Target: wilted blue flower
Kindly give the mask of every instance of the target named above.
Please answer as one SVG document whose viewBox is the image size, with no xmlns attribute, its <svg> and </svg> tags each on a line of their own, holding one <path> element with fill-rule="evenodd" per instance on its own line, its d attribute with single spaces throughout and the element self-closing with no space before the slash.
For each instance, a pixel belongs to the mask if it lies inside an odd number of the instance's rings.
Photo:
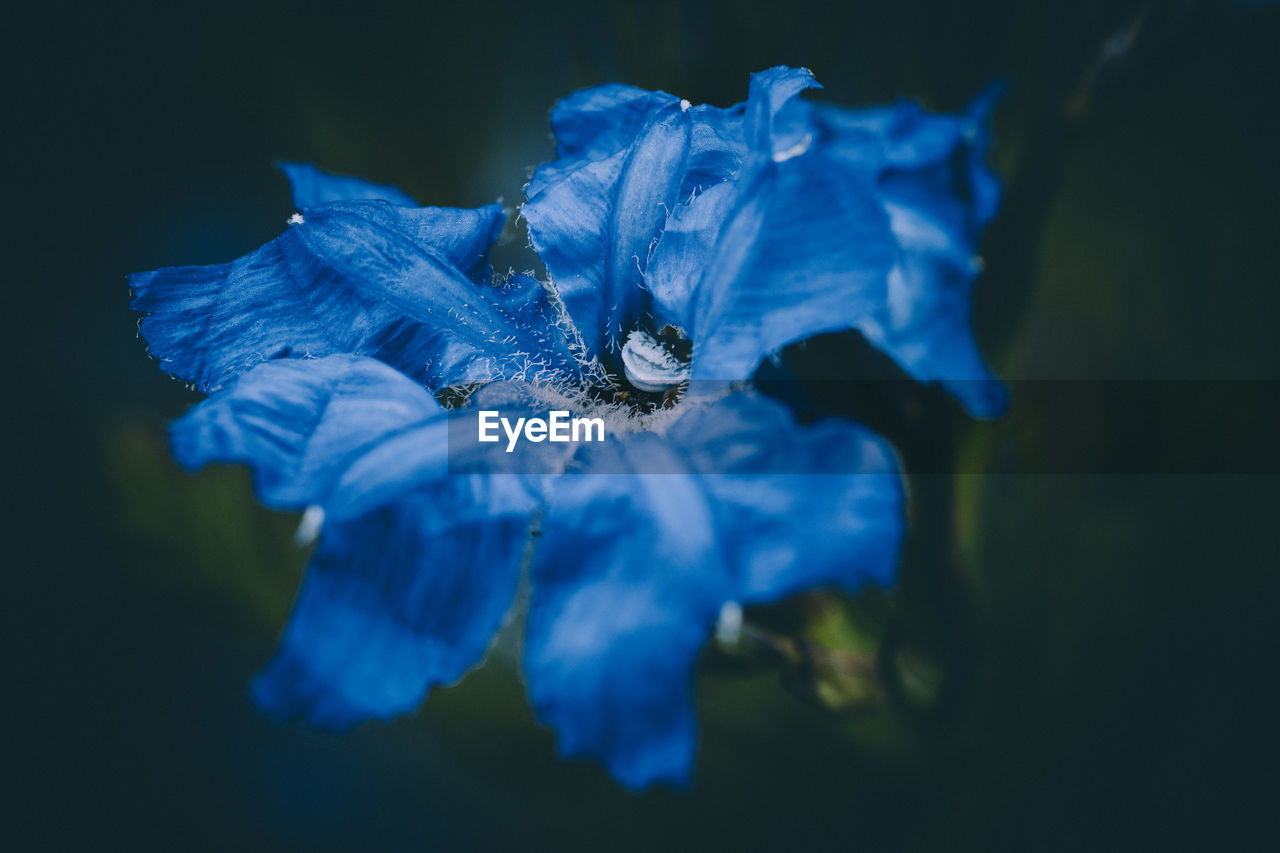
<svg viewBox="0 0 1280 853">
<path fill-rule="evenodd" d="M 894 458 L 886 443 L 855 424 L 833 420 L 802 426 L 782 403 L 725 380 L 747 380 L 761 358 L 788 342 L 828 329 L 856 327 L 923 379 L 986 378 L 964 325 L 974 237 L 994 202 L 995 184 L 980 166 L 977 119 L 936 119 L 905 108 L 852 114 L 808 105 L 792 97 L 812 81 L 807 72 L 777 69 L 754 76 L 748 104 L 725 110 L 692 106 L 664 94 L 607 86 L 570 97 L 553 112 L 561 158 L 536 172 L 524 212 L 554 284 L 520 276 L 493 283 L 487 253 L 502 224 L 501 209 L 417 208 L 403 192 L 288 164 L 299 210 L 284 235 L 229 265 L 167 269 L 130 277 L 145 337 L 164 368 L 211 395 L 172 427 L 174 454 L 188 469 L 223 460 L 249 463 L 260 499 L 272 507 L 304 511 L 303 529 L 320 537 L 278 652 L 254 685 L 256 699 L 273 711 L 335 728 L 412 711 L 435 684 L 454 682 L 482 658 L 512 605 L 523 570 L 531 582 L 521 664 L 536 715 L 557 731 L 562 754 L 596 757 L 626 786 L 688 782 L 696 745 L 691 671 L 722 610 L 824 585 L 851 589 L 891 581 L 902 527 L 902 494 Z M 463 441 L 483 408 L 536 415 L 553 406 L 604 417 L 615 439 L 549 455 L 488 453 Z M 702 390 L 668 407 L 655 399 L 690 378 Z M 965 399 L 975 411 L 991 411 L 997 399 Z M 949 192 L 957 178 L 970 184 L 958 198 Z"/>
</svg>

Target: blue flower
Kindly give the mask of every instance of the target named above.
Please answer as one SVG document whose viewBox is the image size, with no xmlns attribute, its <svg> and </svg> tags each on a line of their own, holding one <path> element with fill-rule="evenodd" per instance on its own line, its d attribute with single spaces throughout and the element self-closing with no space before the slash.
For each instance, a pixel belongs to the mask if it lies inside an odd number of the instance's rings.
<svg viewBox="0 0 1280 853">
<path fill-rule="evenodd" d="M 535 173 L 523 211 L 554 284 L 520 275 L 494 282 L 487 253 L 503 222 L 501 209 L 420 208 L 399 190 L 286 164 L 299 211 L 278 239 L 229 264 L 167 269 L 130 276 L 145 338 L 163 368 L 211 395 L 172 427 L 174 455 L 189 470 L 214 462 L 247 462 L 264 504 L 303 512 L 303 531 L 319 538 L 277 655 L 255 681 L 254 697 L 269 710 L 335 728 L 412 711 L 434 685 L 453 683 L 481 660 L 512 606 L 525 571 L 530 587 L 521 665 L 536 716 L 556 731 L 562 755 L 598 758 L 623 785 L 688 784 L 697 745 L 691 673 L 722 611 L 812 588 L 891 584 L 903 527 L 902 490 L 894 454 L 884 441 L 857 424 L 831 419 L 801 426 L 785 404 L 754 392 L 747 381 L 759 360 L 784 344 L 831 328 L 857 328 L 922 379 L 987 378 L 964 326 L 974 238 L 994 203 L 995 184 L 978 163 L 979 119 L 936 119 L 907 107 L 858 114 L 811 106 L 793 97 L 812 82 L 808 72 L 776 69 L 753 76 L 748 103 L 724 111 L 626 87 L 601 87 L 570 97 L 552 113 L 561 156 Z M 477 411 L 543 414 L 550 408 L 568 409 L 607 420 L 610 439 L 555 453 L 492 453 L 457 436 L 474 436 Z M 990 412 L 998 399 L 965 398 L 974 411 Z M 948 193 L 958 177 L 970 182 L 958 198 Z"/>
</svg>

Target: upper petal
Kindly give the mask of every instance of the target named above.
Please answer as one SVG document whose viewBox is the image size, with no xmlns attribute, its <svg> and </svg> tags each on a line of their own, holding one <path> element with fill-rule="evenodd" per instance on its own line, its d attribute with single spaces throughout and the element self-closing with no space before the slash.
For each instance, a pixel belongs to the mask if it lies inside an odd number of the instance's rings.
<svg viewBox="0 0 1280 853">
<path fill-rule="evenodd" d="M 968 112 L 958 116 L 932 115 L 909 103 L 863 111 L 815 106 L 794 97 L 813 80 L 804 70 L 780 68 L 754 75 L 746 119 L 753 150 L 734 179 L 675 209 L 646 267 L 645 284 L 652 293 L 658 318 L 682 326 L 694 339 L 693 374 L 695 378 L 747 378 L 764 355 L 788 343 L 825 331 L 856 328 L 918 380 L 940 381 L 977 417 L 998 414 L 1005 404 L 1005 390 L 986 367 L 971 333 L 970 294 L 978 269 L 977 248 L 983 227 L 993 214 L 999 197 L 999 182 L 984 163 L 993 93 L 979 98 Z"/>
<path fill-rule="evenodd" d="M 310 164 L 294 162 L 281 162 L 277 166 L 286 176 L 291 185 L 294 205 L 299 211 L 336 201 L 381 200 L 400 206 L 417 207 L 417 201 L 394 186 L 371 183 L 357 177 L 332 174 L 318 169 Z"/>
<path fill-rule="evenodd" d="M 787 151 L 803 139 L 794 137 L 798 134 L 786 132 L 778 123 L 779 114 L 798 94 L 809 88 L 822 88 L 807 68 L 792 68 L 785 66 L 778 66 L 767 70 L 752 74 L 746 108 L 746 133 L 748 142 L 753 149 L 771 156 Z"/>
<path fill-rule="evenodd" d="M 135 310 L 149 312 L 140 329 L 165 369 L 208 392 L 257 363 L 276 358 L 352 353 L 377 357 L 432 389 L 519 373 L 554 378 L 577 374 L 568 338 L 558 332 L 562 317 L 540 284 L 521 276 L 498 288 L 489 283 L 488 248 L 502 225 L 502 210 L 495 205 L 475 210 L 397 207 L 381 201 L 333 202 L 306 211 L 305 220 L 254 252 L 228 264 L 164 269 L 130 276 Z"/>
<path fill-rule="evenodd" d="M 552 108 L 550 118 L 557 145 L 557 158 L 563 160 L 598 159 L 609 156 L 628 147 L 654 111 L 679 102 L 678 98 L 663 91 L 652 91 L 616 84 L 607 84 L 578 91 L 558 101 Z"/>
<path fill-rule="evenodd" d="M 526 189 L 527 201 L 521 210 L 529 225 L 532 244 L 549 270 L 591 353 L 618 370 L 617 355 L 628 333 L 646 323 L 649 299 L 643 288 L 643 273 L 654 243 L 674 207 L 692 193 L 728 179 L 738 169 L 746 150 L 741 106 L 725 109 L 694 107 L 668 94 L 608 85 L 579 93 L 558 103 L 552 115 L 560 158 L 539 168 Z"/>
<path fill-rule="evenodd" d="M 764 357 L 790 343 L 822 332 L 853 327 L 887 303 L 889 273 L 895 263 L 895 247 L 888 219 L 873 190 L 874 172 L 843 168 L 831 152 L 822 148 L 797 157 L 752 156 L 735 182 L 714 188 L 676 211 L 652 255 L 646 277 L 660 316 L 683 327 L 693 340 L 693 380 L 732 380 L 749 378 Z"/>
<path fill-rule="evenodd" d="M 897 255 L 889 280 L 888 300 L 880 310 L 866 317 L 857 328 L 916 379 L 941 382 L 976 417 L 999 415 L 1007 403 L 1007 390 L 991 373 L 978 349 L 971 327 L 972 286 L 981 268 L 977 253 L 982 230 L 997 208 L 1000 192 L 998 179 L 984 162 L 989 142 L 989 114 L 994 94 L 979 98 L 969 112 L 959 115 L 931 115 L 908 103 L 863 112 L 825 107 L 814 110 L 814 121 L 824 138 L 852 132 L 875 134 L 884 156 L 875 190 L 889 218 Z"/>
<path fill-rule="evenodd" d="M 644 310 L 643 271 L 652 243 L 679 197 L 692 131 L 690 119 L 677 102 L 653 110 L 628 147 L 602 159 L 581 159 L 553 179 L 538 179 L 529 186 L 534 193 L 522 209 L 529 226 L 532 242 L 551 274 L 568 309 L 595 353 L 605 359 L 615 355 Z"/>
</svg>

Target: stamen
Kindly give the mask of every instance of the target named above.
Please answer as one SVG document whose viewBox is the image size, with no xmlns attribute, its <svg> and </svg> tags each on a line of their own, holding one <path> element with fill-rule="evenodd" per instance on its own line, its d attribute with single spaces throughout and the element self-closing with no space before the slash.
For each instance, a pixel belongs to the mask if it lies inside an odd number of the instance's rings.
<svg viewBox="0 0 1280 853">
<path fill-rule="evenodd" d="M 626 377 L 630 383 L 640 390 L 648 392 L 660 392 L 689 381 L 690 366 L 679 359 L 650 334 L 636 329 L 629 334 L 621 354 Z"/>
<path fill-rule="evenodd" d="M 743 610 L 740 604 L 734 601 L 728 601 L 723 604 L 720 610 L 715 631 L 716 640 L 723 648 L 730 650 L 736 647 L 741 637 L 743 621 Z"/>
<path fill-rule="evenodd" d="M 294 542 L 299 547 L 308 547 L 316 541 L 321 531 L 325 518 L 325 511 L 321 505 L 309 505 L 305 510 L 294 536 Z"/>
</svg>

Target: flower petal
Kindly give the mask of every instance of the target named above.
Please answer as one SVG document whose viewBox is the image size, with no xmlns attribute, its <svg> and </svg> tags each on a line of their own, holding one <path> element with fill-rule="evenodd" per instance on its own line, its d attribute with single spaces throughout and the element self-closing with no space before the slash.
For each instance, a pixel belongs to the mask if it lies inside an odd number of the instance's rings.
<svg viewBox="0 0 1280 853">
<path fill-rule="evenodd" d="M 195 409 L 173 428 L 175 455 L 190 468 L 216 460 L 250 462 L 263 501 L 282 508 L 318 504 L 326 520 L 278 654 L 254 685 L 255 698 L 279 715 L 300 715 L 319 725 L 343 727 L 368 717 L 387 717 L 415 708 L 433 684 L 454 682 L 482 657 L 513 599 L 530 518 L 539 500 L 535 481 L 507 475 L 449 474 L 447 414 L 425 389 L 375 359 L 335 356 L 322 359 L 284 360 L 261 365 Z"/>
<path fill-rule="evenodd" d="M 897 460 L 886 441 L 858 424 L 831 418 L 801 427 L 785 404 L 761 395 L 737 393 L 706 407 L 696 407 L 672 424 L 665 440 L 687 449 L 690 468 L 699 472 L 715 511 L 720 543 L 734 578 L 736 600 L 747 602 L 769 601 L 806 589 L 833 585 L 854 592 L 869 582 L 891 586 L 904 526 L 902 485 Z"/>
<path fill-rule="evenodd" d="M 660 316 L 683 327 L 693 340 L 693 381 L 748 379 L 764 357 L 787 344 L 826 331 L 855 327 L 861 319 L 878 311 L 887 299 L 887 278 L 896 258 L 889 222 L 870 185 L 875 173 L 844 168 L 828 148 L 793 158 L 754 155 L 734 183 L 716 187 L 676 211 L 652 255 L 646 277 Z"/>
<path fill-rule="evenodd" d="M 533 588 L 527 622 L 523 666 L 535 715 L 557 732 L 561 755 L 599 758 L 622 784 L 636 789 L 662 782 L 684 786 L 691 776 L 696 743 L 692 674 L 697 655 L 706 640 L 728 584 L 719 563 L 711 515 L 699 483 L 691 476 L 631 476 L 616 474 L 568 474 L 556 482 L 532 568 Z"/>
<path fill-rule="evenodd" d="M 520 557 L 528 537 L 529 513 L 487 505 L 482 476 L 468 475 L 466 486 L 447 480 L 434 487 L 417 489 L 361 516 L 326 525 L 275 657 L 254 683 L 254 697 L 261 705 L 282 716 L 301 716 L 316 725 L 341 728 L 369 718 L 386 718 L 415 709 L 433 685 L 454 683 L 483 657 L 513 600 L 519 577 Z"/>
<path fill-rule="evenodd" d="M 501 287 L 490 286 L 487 250 L 502 225 L 502 210 L 495 205 L 475 210 L 397 207 L 380 201 L 336 202 L 307 210 L 305 221 L 256 251 L 228 264 L 164 269 L 130 276 L 135 310 L 150 312 L 140 329 L 165 369 L 208 392 L 257 363 L 276 358 L 352 353 L 377 357 L 432 389 L 518 374 L 552 379 L 576 375 L 577 363 L 559 326 L 564 321 L 543 287 L 529 277 L 517 276 Z"/>
<path fill-rule="evenodd" d="M 691 134 L 691 121 L 677 102 L 654 111 L 629 148 L 600 160 L 585 160 L 553 182 L 539 181 L 543 189 L 522 208 L 535 249 L 546 264 L 567 307 L 595 353 L 604 358 L 617 353 L 644 309 L 643 268 L 651 244 L 679 197 Z"/>
<path fill-rule="evenodd" d="M 980 269 L 977 253 L 981 232 L 999 205 L 999 180 L 983 163 L 989 145 L 989 114 L 995 92 L 979 98 L 968 113 L 957 116 L 929 115 L 910 103 L 861 112 L 820 106 L 812 116 L 822 135 L 831 136 L 853 132 L 874 133 L 880 142 L 884 159 L 876 190 L 888 215 L 898 255 L 889 279 L 889 297 L 885 306 L 858 325 L 863 334 L 918 380 L 941 382 L 976 417 L 991 417 L 1001 413 L 1007 404 L 1007 390 L 988 370 L 972 335 L 970 303 L 973 283 Z"/>
<path fill-rule="evenodd" d="M 767 70 L 752 74 L 746 108 L 746 135 L 748 142 L 754 150 L 773 157 L 789 150 L 802 139 L 782 132 L 776 123 L 780 113 L 799 94 L 809 88 L 822 88 L 807 68 L 792 68 L 785 66 L 778 66 Z"/>
<path fill-rule="evenodd" d="M 583 445 L 578 460 L 586 474 L 567 474 L 555 483 L 532 566 L 532 596 L 526 630 L 524 667 L 535 714 L 557 732 L 562 755 L 596 757 L 628 788 L 689 782 L 696 743 L 692 680 L 696 658 L 725 601 L 768 601 L 800 589 L 829 584 L 855 590 L 868 581 L 890 582 L 902 528 L 901 489 L 894 460 L 884 443 L 856 425 L 834 421 L 801 428 L 783 404 L 744 392 L 702 407 L 689 400 L 663 435 L 642 431 L 602 445 Z M 841 473 L 821 475 L 830 466 Z"/>
<path fill-rule="evenodd" d="M 984 163 L 993 93 L 986 94 L 963 116 L 931 115 L 909 103 L 864 111 L 812 105 L 795 96 L 816 83 L 809 71 L 779 66 L 753 75 L 747 103 L 728 110 L 677 107 L 674 96 L 623 87 L 601 87 L 565 99 L 554 114 L 560 159 L 541 168 L 530 185 L 524 210 L 533 240 L 580 328 L 605 330 L 585 344 L 619 372 L 618 353 L 630 331 L 665 321 L 680 326 L 694 338 L 694 379 L 747 379 L 764 356 L 791 342 L 830 330 L 857 329 L 918 380 L 942 382 L 977 417 L 998 414 L 1005 405 L 1006 390 L 985 367 L 970 329 L 970 297 L 981 229 L 996 211 L 999 183 Z"/>
<path fill-rule="evenodd" d="M 269 507 L 292 509 L 328 502 L 343 475 L 361 456 L 375 451 L 397 435 L 433 426 L 435 442 L 424 436 L 418 443 L 425 448 L 438 447 L 437 474 L 445 474 L 446 412 L 429 392 L 394 369 L 375 359 L 339 355 L 318 359 L 288 359 L 269 362 L 252 369 L 227 388 L 194 407 L 170 429 L 175 459 L 190 471 L 216 461 L 250 463 L 259 497 Z"/>
<path fill-rule="evenodd" d="M 641 326 L 649 305 L 642 278 L 651 250 L 672 209 L 693 192 L 728 179 L 739 166 L 746 149 L 741 137 L 742 108 L 693 107 L 666 93 L 611 86 L 588 90 L 560 102 L 552 113 L 561 158 L 538 169 L 526 190 L 528 200 L 521 210 L 529 225 L 532 244 L 549 270 L 571 316 L 584 333 L 589 351 L 620 372 L 619 353 L 628 333 Z"/>
<path fill-rule="evenodd" d="M 557 153 L 560 158 L 573 157 L 597 158 L 610 155 L 630 146 L 655 110 L 680 103 L 679 99 L 663 91 L 650 91 L 618 84 L 605 84 L 576 92 L 560 100 L 552 109 L 551 122 L 557 143 Z"/>
<path fill-rule="evenodd" d="M 294 205 L 299 211 L 332 202 L 363 200 L 382 200 L 398 206 L 419 207 L 414 199 L 394 186 L 374 184 L 352 176 L 338 175 L 322 171 L 307 163 L 282 162 L 277 166 L 287 177 L 291 185 Z"/>
</svg>

